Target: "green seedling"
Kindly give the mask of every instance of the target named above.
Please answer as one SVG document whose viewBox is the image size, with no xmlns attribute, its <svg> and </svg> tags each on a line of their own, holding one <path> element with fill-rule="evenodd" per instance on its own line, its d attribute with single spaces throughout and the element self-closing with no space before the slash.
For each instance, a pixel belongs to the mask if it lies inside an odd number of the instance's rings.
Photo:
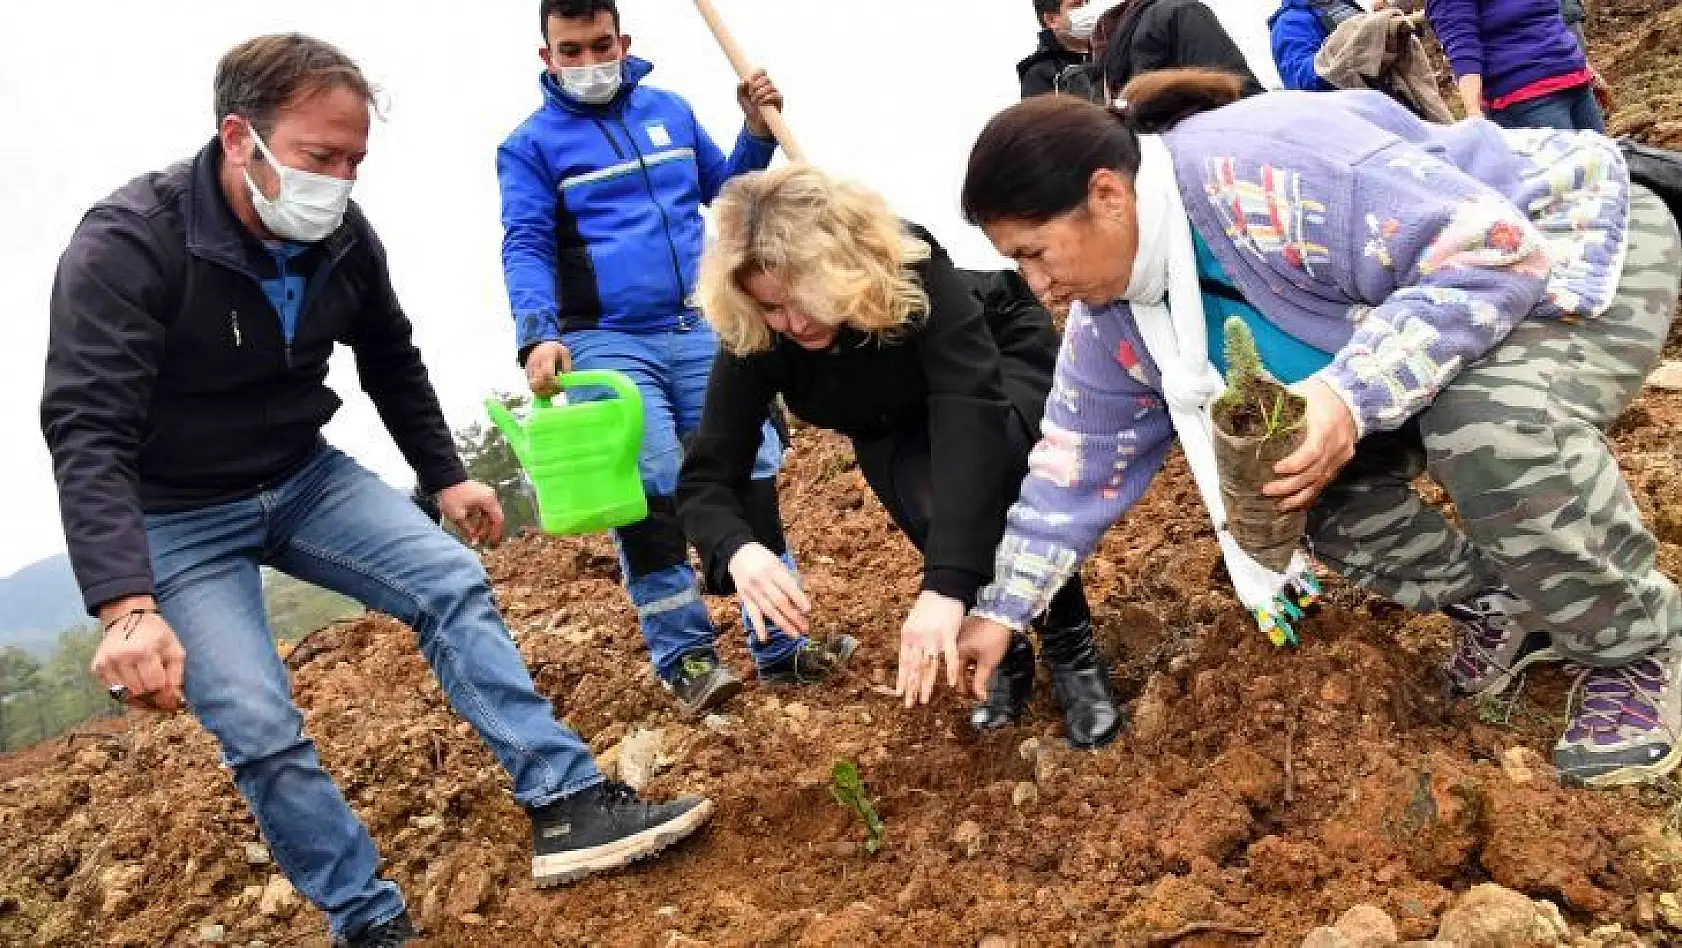
<svg viewBox="0 0 1682 948">
<path fill-rule="evenodd" d="M 1302 399 L 1268 377 L 1263 368 L 1253 335 L 1242 319 L 1229 316 L 1223 327 L 1223 345 L 1227 363 L 1227 388 L 1216 400 L 1214 410 L 1217 415 L 1229 420 L 1233 434 L 1257 438 L 1257 457 L 1268 442 L 1289 437 L 1304 426 L 1304 406 Z"/>
<path fill-rule="evenodd" d="M 833 762 L 829 790 L 836 802 L 851 811 L 864 824 L 867 834 L 865 850 L 873 855 L 879 850 L 884 833 L 884 825 L 873 805 L 855 763 L 844 759 Z"/>
</svg>

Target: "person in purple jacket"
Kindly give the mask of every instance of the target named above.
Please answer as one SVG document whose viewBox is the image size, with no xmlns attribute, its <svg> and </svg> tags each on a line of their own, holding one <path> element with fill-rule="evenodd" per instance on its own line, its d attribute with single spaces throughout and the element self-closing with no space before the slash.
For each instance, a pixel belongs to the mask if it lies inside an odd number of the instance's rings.
<svg viewBox="0 0 1682 948">
<path fill-rule="evenodd" d="M 1216 73 L 1160 72 L 1129 87 L 1125 115 L 1064 98 L 1025 102 L 995 117 L 975 144 L 963 190 L 964 211 L 1021 270 L 1034 291 L 1076 298 L 1037 445 L 994 564 L 960 640 L 982 683 L 1008 640 L 1078 568 L 1102 535 L 1146 490 L 1177 436 L 1191 459 L 1195 440 L 1207 437 L 1208 377 L 1220 360 L 1205 287 L 1225 283 L 1244 301 L 1266 368 L 1307 400 L 1306 439 L 1264 490 L 1284 510 L 1309 509 L 1309 537 L 1316 556 L 1357 584 L 1416 610 L 1442 610 L 1461 624 L 1448 673 L 1463 695 L 1502 693 L 1531 662 L 1568 659 L 1582 668 L 1554 760 L 1565 780 L 1601 787 L 1665 775 L 1682 760 L 1681 593 L 1655 566 L 1656 549 L 1602 433 L 1635 396 L 1658 357 L 1672 320 L 1682 249 L 1674 219 L 1654 194 L 1632 183 L 1615 144 L 1595 133 L 1507 132 L 1486 121 L 1428 125 L 1379 92 L 1281 93 L 1239 101 L 1236 83 Z M 1445 486 L 1463 522 L 1456 526 L 1416 496 L 1410 481 L 1426 470 Z"/>
<path fill-rule="evenodd" d="M 1425 13 L 1444 48 L 1468 117 L 1484 115 L 1507 128 L 1531 127 L 1604 131 L 1604 118 L 1595 94 L 1599 80 L 1587 62 L 1583 45 L 1564 20 L 1558 0 L 1426 0 Z"/>
</svg>

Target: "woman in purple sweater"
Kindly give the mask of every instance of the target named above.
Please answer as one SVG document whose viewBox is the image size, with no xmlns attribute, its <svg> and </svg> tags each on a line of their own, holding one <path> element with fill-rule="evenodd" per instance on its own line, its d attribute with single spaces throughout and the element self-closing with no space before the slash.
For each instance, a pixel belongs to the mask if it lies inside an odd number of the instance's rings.
<svg viewBox="0 0 1682 948">
<path fill-rule="evenodd" d="M 982 683 L 1005 643 L 1079 567 L 1104 532 L 1144 493 L 1177 436 L 1191 461 L 1207 434 L 1208 401 L 1220 390 L 1208 287 L 1223 283 L 1245 307 L 1267 369 L 1307 399 L 1306 441 L 1264 490 L 1284 510 L 1307 509 L 1314 554 L 1352 581 L 1415 610 L 1443 610 L 1461 624 L 1449 674 L 1464 695 L 1500 693 L 1531 662 L 1568 659 L 1583 668 L 1554 761 L 1566 779 L 1603 787 L 1668 773 L 1682 758 L 1682 594 L 1655 566 L 1656 548 L 1602 435 L 1658 360 L 1677 295 L 1682 242 L 1663 202 L 1631 181 L 1615 145 L 1595 133 L 1507 132 L 1484 120 L 1429 126 L 1378 92 L 1280 93 L 1238 101 L 1235 83 L 1214 73 L 1160 72 L 1129 87 L 1125 115 L 1059 97 L 1021 103 L 993 119 L 974 147 L 962 197 L 966 213 L 1021 270 L 1035 292 L 1076 299 L 1030 468 L 997 554 L 993 582 L 979 593 L 961 644 Z M 1453 524 L 1419 498 L 1409 485 L 1424 470 L 1446 486 L 1464 525 Z"/>
<path fill-rule="evenodd" d="M 1531 127 L 1604 131 L 1604 119 L 1594 93 L 1599 80 L 1587 63 L 1582 44 L 1564 21 L 1558 0 L 1426 0 L 1425 12 L 1443 46 L 1469 118 L 1484 115 L 1507 128 Z"/>
</svg>

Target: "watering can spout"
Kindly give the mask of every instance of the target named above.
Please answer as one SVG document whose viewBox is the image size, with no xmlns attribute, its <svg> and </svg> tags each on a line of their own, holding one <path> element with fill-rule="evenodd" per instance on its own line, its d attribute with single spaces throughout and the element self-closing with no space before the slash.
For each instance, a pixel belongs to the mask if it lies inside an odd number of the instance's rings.
<svg viewBox="0 0 1682 948">
<path fill-rule="evenodd" d="M 521 465 L 528 468 L 532 465 L 530 433 L 498 397 L 486 398 L 485 405 L 488 415 L 507 441 Z M 539 398 L 536 403 L 539 408 L 548 407 L 548 399 Z"/>
</svg>

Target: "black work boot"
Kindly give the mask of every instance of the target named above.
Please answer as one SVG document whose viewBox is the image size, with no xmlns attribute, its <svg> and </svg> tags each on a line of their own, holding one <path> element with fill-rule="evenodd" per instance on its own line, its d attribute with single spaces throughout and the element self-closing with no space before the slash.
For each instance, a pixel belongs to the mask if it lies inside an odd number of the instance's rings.
<svg viewBox="0 0 1682 948">
<path fill-rule="evenodd" d="M 1050 668 L 1054 694 L 1062 711 L 1068 740 L 1072 746 L 1081 749 L 1101 748 L 1113 741 L 1125 723 L 1125 718 L 1111 691 L 1108 668 L 1099 656 L 1094 642 L 1091 621 L 1085 621 L 1075 625 L 1058 629 L 1045 629 L 1041 632 L 1046 661 Z"/>
<path fill-rule="evenodd" d="M 596 873 L 619 868 L 661 851 L 693 834 L 709 819 L 715 807 L 709 799 L 692 795 L 659 804 L 643 801 L 629 785 L 606 781 L 529 812 L 533 826 L 533 879 L 538 888 L 566 884 Z"/>
<path fill-rule="evenodd" d="M 418 933 L 412 923 L 409 913 L 404 910 L 390 920 L 373 925 L 352 936 L 335 938 L 332 943 L 335 948 L 401 948 L 418 938 Z"/>
<path fill-rule="evenodd" d="M 970 714 L 970 723 L 977 731 L 989 731 L 1017 724 L 1025 716 L 1032 689 L 1035 671 L 1034 654 L 1032 646 L 1025 633 L 1015 632 L 1012 636 L 1007 652 L 989 682 L 987 698 L 974 707 Z"/>
<path fill-rule="evenodd" d="M 725 665 L 720 662 L 716 653 L 709 649 L 697 649 L 684 655 L 672 676 L 665 684 L 677 700 L 682 714 L 686 719 L 698 718 L 723 705 L 740 693 L 743 687 L 741 680 Z"/>
</svg>

